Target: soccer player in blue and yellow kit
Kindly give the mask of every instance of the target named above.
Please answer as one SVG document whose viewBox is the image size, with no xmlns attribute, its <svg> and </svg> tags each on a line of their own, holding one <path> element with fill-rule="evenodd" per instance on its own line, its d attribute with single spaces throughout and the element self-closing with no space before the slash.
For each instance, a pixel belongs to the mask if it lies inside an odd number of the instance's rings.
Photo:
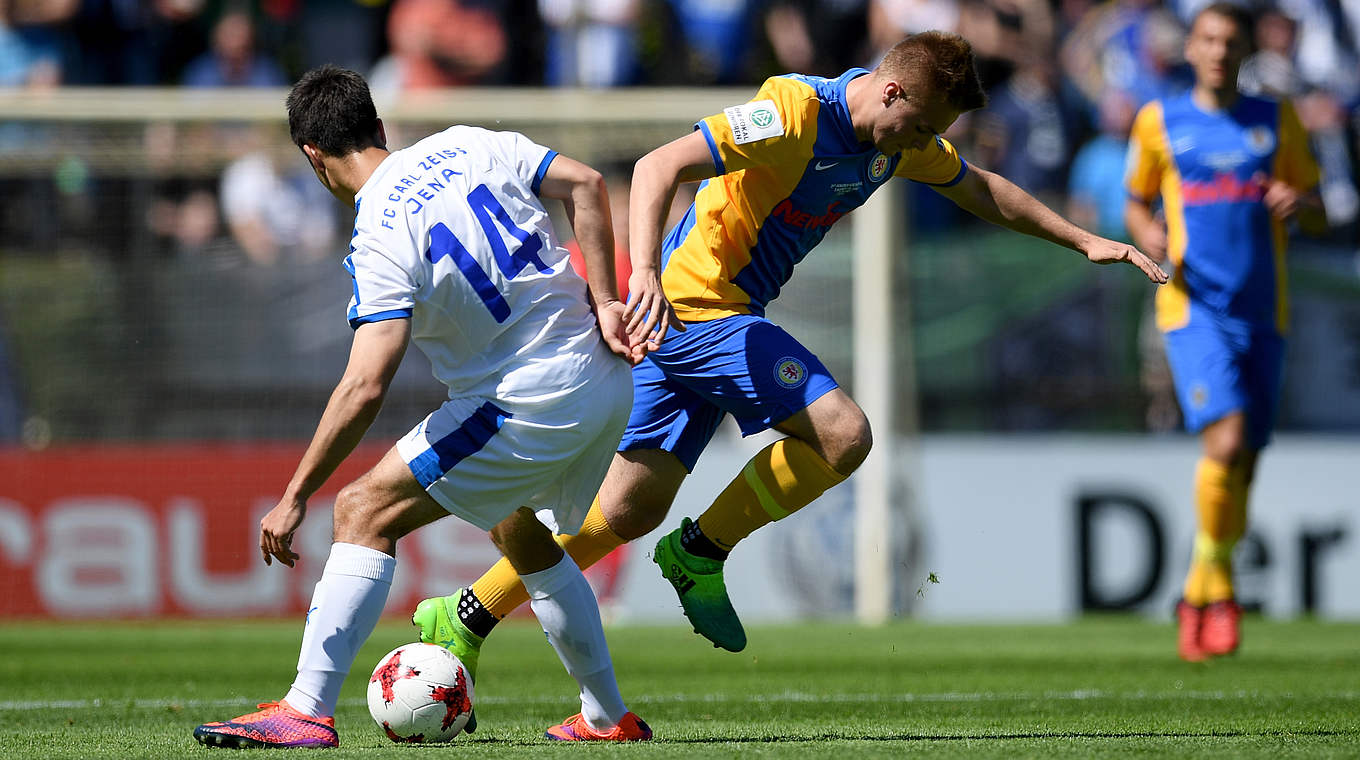
<svg viewBox="0 0 1360 760">
<path fill-rule="evenodd" d="M 650 338 L 650 357 L 634 369 L 635 402 L 626 432 L 591 513 L 577 535 L 562 538 L 564 547 L 582 567 L 661 524 L 680 486 L 726 414 L 732 414 L 745 435 L 773 428 L 787 435 L 753 456 L 697 522 L 687 520 L 658 544 L 654 557 L 674 586 L 695 629 L 719 647 L 739 652 L 747 639 L 726 592 L 721 568 L 729 551 L 751 531 L 800 509 L 853 472 L 870 451 L 870 429 L 865 415 L 812 352 L 764 317 L 765 307 L 830 227 L 893 176 L 925 182 L 980 218 L 1072 248 L 1096 263 L 1129 262 L 1157 283 L 1167 278 L 1155 262 L 1129 245 L 1105 239 L 1076 227 L 1004 178 L 963 161 L 942 134 L 962 113 L 985 105 L 970 45 L 956 34 L 928 32 L 909 37 L 890 50 L 875 70 L 852 69 L 834 79 L 797 75 L 771 77 L 751 101 L 699 121 L 695 131 L 649 153 L 636 163 L 630 201 L 630 329 L 637 338 Z M 528 598 L 507 563 L 500 563 L 466 590 L 420 603 L 414 617 L 423 637 L 473 657 L 490 626 Z M 666 213 L 680 183 L 703 181 L 684 219 L 662 239 Z"/>
<path fill-rule="evenodd" d="M 1233 652 L 1239 645 L 1241 609 L 1234 600 L 1230 552 L 1245 530 L 1247 497 L 1259 452 L 1269 441 L 1280 388 L 1287 311 L 1284 258 L 1287 220 L 1296 213 L 1307 228 L 1325 224 L 1316 192 L 1319 174 L 1304 132 L 1290 104 L 1239 94 L 1236 74 L 1249 49 L 1251 18 L 1234 5 L 1219 3 L 1207 7 L 1194 18 L 1184 51 L 1196 75 L 1192 91 L 1181 96 L 1149 103 L 1139 112 L 1132 132 L 1126 180 L 1126 223 L 1136 242 L 1151 255 L 1170 259 L 1176 269 L 1169 285 L 1157 292 L 1156 311 L 1187 429 L 1200 432 L 1204 449 L 1193 480 L 1198 522 L 1191 565 L 1177 609 L 1180 657 L 1192 661 Z M 1164 223 L 1152 206 L 1160 195 Z"/>
</svg>

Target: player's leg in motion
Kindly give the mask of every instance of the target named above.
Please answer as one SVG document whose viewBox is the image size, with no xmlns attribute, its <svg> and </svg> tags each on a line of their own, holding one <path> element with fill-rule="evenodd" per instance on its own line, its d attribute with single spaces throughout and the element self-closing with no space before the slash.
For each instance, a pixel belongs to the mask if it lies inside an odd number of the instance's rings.
<svg viewBox="0 0 1360 760">
<path fill-rule="evenodd" d="M 1196 467 L 1194 489 L 1197 523 L 1192 559 L 1177 612 L 1180 625 L 1178 651 L 1183 660 L 1196 661 L 1213 655 L 1230 653 L 1237 648 L 1241 613 L 1234 596 L 1231 559 L 1233 549 L 1245 531 L 1248 484 L 1256 461 L 1256 452 L 1244 448 L 1246 420 L 1244 413 L 1237 411 L 1207 425 L 1202 432 L 1204 452 Z"/>
<path fill-rule="evenodd" d="M 789 435 L 756 453 L 695 523 L 685 517 L 680 527 L 659 540 L 653 558 L 676 590 L 686 614 L 697 631 L 719 647 L 735 652 L 745 648 L 746 635 L 728 597 L 722 573 L 723 563 L 736 544 L 761 526 L 785 517 L 808 504 L 852 473 L 866 457 L 872 443 L 868 420 L 855 402 L 840 389 L 832 390 L 774 427 Z"/>
<path fill-rule="evenodd" d="M 651 739 L 651 729 L 626 708 L 618 689 L 594 594 L 578 567 L 554 540 L 551 533 L 528 508 L 521 508 L 493 529 L 492 538 L 517 572 L 529 594 L 531 606 L 550 643 L 568 672 L 580 686 L 581 712 L 562 724 L 549 729 L 546 735 L 554 739 L 581 741 L 602 740 L 625 741 Z"/>
<path fill-rule="evenodd" d="M 1226 568 L 1227 589 L 1216 594 L 1212 584 L 1201 628 L 1201 645 L 1204 651 L 1211 655 L 1225 655 L 1234 653 L 1240 645 L 1242 609 L 1236 600 L 1232 582 L 1231 548 L 1227 548 Z M 1231 540 L 1232 547 L 1244 535 L 1247 523 L 1247 506 L 1251 481 L 1253 477 L 1257 458 L 1257 451 L 1247 451 L 1233 468 L 1230 475 L 1233 517 L 1231 521 L 1235 535 Z"/>
<path fill-rule="evenodd" d="M 295 681 L 282 701 L 260 704 L 260 711 L 226 721 L 203 724 L 196 728 L 193 736 L 204 745 L 234 748 L 291 747 L 338 747 L 333 715 L 340 689 L 358 651 L 375 626 L 386 601 L 394 573 L 396 539 L 423 525 L 445 516 L 449 513 L 427 496 L 395 449 L 389 451 L 377 466 L 341 491 L 334 504 L 334 543 L 322 576 L 315 588 L 307 617 Z"/>
<path fill-rule="evenodd" d="M 640 450 L 617 453 L 580 530 L 574 535 L 561 535 L 553 537 L 580 569 L 587 568 L 619 546 L 654 530 L 664 517 L 687 471 L 672 453 L 658 450 Z M 425 599 L 417 606 L 411 622 L 420 628 L 420 640 L 449 648 L 474 674 L 483 641 L 499 621 L 531 598 L 510 560 L 503 557 L 472 584 L 448 596 Z"/>
</svg>

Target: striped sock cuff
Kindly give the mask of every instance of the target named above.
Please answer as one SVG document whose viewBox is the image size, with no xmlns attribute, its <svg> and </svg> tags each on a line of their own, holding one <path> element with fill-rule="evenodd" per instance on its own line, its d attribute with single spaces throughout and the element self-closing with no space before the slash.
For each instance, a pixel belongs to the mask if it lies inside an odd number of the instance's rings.
<svg viewBox="0 0 1360 760">
<path fill-rule="evenodd" d="M 1226 564 L 1230 561 L 1236 540 L 1216 540 L 1206 533 L 1200 532 L 1196 534 L 1194 545 L 1194 559 L 1198 561 L 1220 564 Z"/>
</svg>

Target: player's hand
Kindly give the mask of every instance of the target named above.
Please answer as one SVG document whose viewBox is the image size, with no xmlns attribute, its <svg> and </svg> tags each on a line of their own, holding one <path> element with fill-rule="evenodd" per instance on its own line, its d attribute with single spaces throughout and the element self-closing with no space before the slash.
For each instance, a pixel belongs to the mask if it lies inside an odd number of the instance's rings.
<svg viewBox="0 0 1360 760">
<path fill-rule="evenodd" d="M 304 500 L 285 497 L 268 513 L 261 519 L 260 544 L 264 562 L 268 565 L 273 563 L 271 557 L 292 568 L 299 557 L 290 547 L 296 530 L 303 521 L 306 511 L 306 504 Z"/>
<path fill-rule="evenodd" d="M 638 364 L 645 355 L 645 350 L 631 341 L 626 325 L 626 307 L 623 302 L 615 299 L 596 304 L 595 311 L 600 331 L 606 344 L 612 352 L 628 361 L 632 366 Z"/>
<path fill-rule="evenodd" d="M 669 328 L 683 332 L 685 328 L 678 318 L 662 289 L 659 273 L 654 270 L 634 269 L 629 279 L 629 293 L 625 316 L 627 320 L 627 331 L 634 345 L 641 344 L 646 351 L 657 351 Z"/>
<path fill-rule="evenodd" d="M 1299 211 L 1301 195 L 1296 189 L 1279 180 L 1269 180 L 1266 184 L 1266 189 L 1262 200 L 1267 209 L 1275 219 L 1283 221 L 1288 219 Z"/>
<path fill-rule="evenodd" d="M 1153 283 L 1162 284 L 1168 281 L 1167 273 L 1150 257 L 1130 244 L 1093 236 L 1083 247 L 1082 251 L 1091 262 L 1103 265 L 1118 262 L 1127 262 L 1140 269 Z"/>
</svg>

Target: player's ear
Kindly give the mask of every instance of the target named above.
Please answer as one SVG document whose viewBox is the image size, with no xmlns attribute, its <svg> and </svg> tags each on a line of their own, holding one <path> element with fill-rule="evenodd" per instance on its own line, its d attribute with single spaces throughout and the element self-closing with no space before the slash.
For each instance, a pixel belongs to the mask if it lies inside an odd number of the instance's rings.
<svg viewBox="0 0 1360 760">
<path fill-rule="evenodd" d="M 881 101 L 885 107 L 890 106 L 896 100 L 902 97 L 904 92 L 900 84 L 894 80 L 888 80 L 883 85 L 881 93 Z"/>
<path fill-rule="evenodd" d="M 387 138 L 385 130 L 385 126 L 381 118 L 377 119 L 376 142 L 376 146 L 385 150 L 387 145 Z"/>
<path fill-rule="evenodd" d="M 318 147 L 310 143 L 306 143 L 301 146 L 304 153 L 318 178 L 326 187 L 330 187 L 327 178 L 326 168 L 323 160 L 323 156 Z"/>
</svg>

